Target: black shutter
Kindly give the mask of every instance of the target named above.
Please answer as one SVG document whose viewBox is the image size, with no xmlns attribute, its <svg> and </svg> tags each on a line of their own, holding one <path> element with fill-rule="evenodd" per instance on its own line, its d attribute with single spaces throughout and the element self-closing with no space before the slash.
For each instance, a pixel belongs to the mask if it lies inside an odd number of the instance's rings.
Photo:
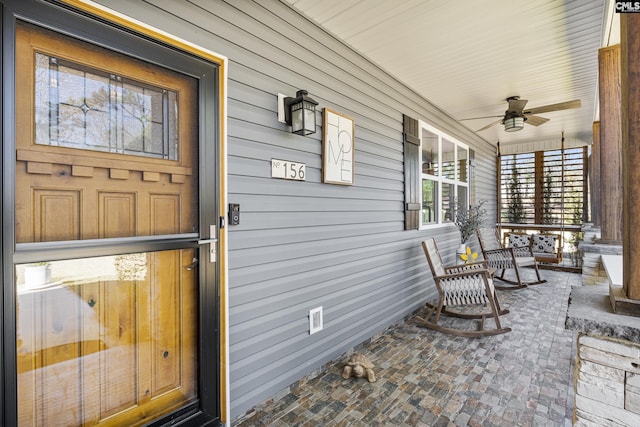
<svg viewBox="0 0 640 427">
<path fill-rule="evenodd" d="M 469 197 L 468 204 L 471 205 L 476 205 L 475 194 L 476 194 L 475 189 L 475 151 L 469 148 L 469 152 L 467 180 L 468 186 L 468 199 Z"/>
<path fill-rule="evenodd" d="M 419 121 L 403 114 L 404 165 L 405 201 L 405 230 L 418 229 L 420 225 L 421 199 L 420 178 L 420 167 L 421 157 L 420 152 Z"/>
</svg>

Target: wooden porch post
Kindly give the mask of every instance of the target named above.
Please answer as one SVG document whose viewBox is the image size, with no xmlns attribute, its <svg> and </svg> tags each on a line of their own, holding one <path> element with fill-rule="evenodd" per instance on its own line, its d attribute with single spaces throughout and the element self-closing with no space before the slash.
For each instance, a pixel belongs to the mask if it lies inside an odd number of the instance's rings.
<svg viewBox="0 0 640 427">
<path fill-rule="evenodd" d="M 600 198 L 601 242 L 621 244 L 622 239 L 622 173 L 621 120 L 620 55 L 620 45 L 599 49 L 599 87 L 600 109 Z"/>
<path fill-rule="evenodd" d="M 591 155 L 591 161 L 589 165 L 590 190 L 591 194 L 591 221 L 594 226 L 601 226 L 600 209 L 600 185 L 601 187 L 600 178 L 600 123 L 596 121 L 593 124 L 593 141 Z"/>
<path fill-rule="evenodd" d="M 621 67 L 622 143 L 624 199 L 623 210 L 624 225 L 623 230 L 623 288 L 628 298 L 640 301 L 640 231 L 640 176 L 640 15 L 634 14 L 621 14 Z"/>
</svg>

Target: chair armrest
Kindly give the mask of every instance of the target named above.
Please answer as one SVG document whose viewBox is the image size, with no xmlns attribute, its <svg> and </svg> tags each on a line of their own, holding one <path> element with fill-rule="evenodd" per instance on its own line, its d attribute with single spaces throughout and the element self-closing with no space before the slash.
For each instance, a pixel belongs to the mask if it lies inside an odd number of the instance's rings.
<svg viewBox="0 0 640 427">
<path fill-rule="evenodd" d="M 490 257 L 494 255 L 502 256 L 507 258 L 511 258 L 515 257 L 515 254 L 513 248 L 501 248 L 503 249 L 498 249 L 488 250 L 484 251 L 483 254 L 486 258 Z"/>
<path fill-rule="evenodd" d="M 472 263 L 447 266 L 444 267 L 447 274 L 452 274 L 460 272 L 470 271 L 474 271 L 480 269 L 487 269 L 488 267 L 486 261 L 480 261 Z"/>
<path fill-rule="evenodd" d="M 512 248 L 513 252 L 516 257 L 530 257 L 534 256 L 533 254 L 533 250 L 531 246 L 527 246 L 529 247 L 516 247 Z"/>
<path fill-rule="evenodd" d="M 491 275 L 489 270 L 485 268 L 477 268 L 471 270 L 454 273 L 444 274 L 446 275 L 433 276 L 437 280 L 448 280 L 467 277 L 478 276 L 484 276 L 488 279 L 491 279 Z"/>
<path fill-rule="evenodd" d="M 482 303 L 486 302 L 485 298 L 494 292 L 492 277 L 491 272 L 487 269 L 477 268 L 471 270 L 434 277 L 436 286 L 441 295 L 445 295 L 447 300 L 453 301 L 460 300 L 474 300 L 474 303 Z"/>
</svg>

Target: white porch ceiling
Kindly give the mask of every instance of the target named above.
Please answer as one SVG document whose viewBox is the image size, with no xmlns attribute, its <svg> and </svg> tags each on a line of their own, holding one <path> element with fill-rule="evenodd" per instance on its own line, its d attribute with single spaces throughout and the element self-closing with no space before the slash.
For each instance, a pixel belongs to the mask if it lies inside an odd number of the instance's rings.
<svg viewBox="0 0 640 427">
<path fill-rule="evenodd" d="M 598 48 L 619 42 L 619 31 L 611 0 L 533 0 L 527 1 L 495 0 L 283 0 L 407 85 L 457 120 L 474 117 L 503 115 L 507 105 L 505 99 L 510 96 L 518 96 L 529 101 L 526 107 L 530 108 L 577 99 L 581 100 L 582 108 L 538 114 L 551 120 L 537 127 L 526 124 L 524 130 L 506 133 L 501 123 L 477 134 L 494 144 L 498 141 L 506 151 L 528 151 L 524 147 L 559 148 L 562 130 L 568 146 L 589 144 L 592 140 L 592 124 L 597 118 Z M 461 121 L 471 130 L 476 131 L 500 117 Z"/>
</svg>

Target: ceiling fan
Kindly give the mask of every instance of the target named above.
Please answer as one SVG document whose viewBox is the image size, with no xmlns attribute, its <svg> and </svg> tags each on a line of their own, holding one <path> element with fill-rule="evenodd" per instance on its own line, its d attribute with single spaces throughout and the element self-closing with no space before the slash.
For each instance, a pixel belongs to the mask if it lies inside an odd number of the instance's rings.
<svg viewBox="0 0 640 427">
<path fill-rule="evenodd" d="M 505 99 L 508 103 L 508 108 L 503 115 L 497 116 L 489 116 L 470 118 L 460 120 L 469 120 L 487 118 L 500 117 L 500 119 L 476 131 L 477 132 L 483 131 L 499 123 L 505 124 L 505 131 L 510 132 L 522 130 L 525 123 L 536 126 L 546 123 L 549 119 L 539 116 L 533 114 L 578 108 L 582 107 L 580 99 L 554 104 L 531 108 L 527 110 L 524 109 L 528 101 L 526 100 L 521 100 L 519 96 L 512 96 Z"/>
</svg>

